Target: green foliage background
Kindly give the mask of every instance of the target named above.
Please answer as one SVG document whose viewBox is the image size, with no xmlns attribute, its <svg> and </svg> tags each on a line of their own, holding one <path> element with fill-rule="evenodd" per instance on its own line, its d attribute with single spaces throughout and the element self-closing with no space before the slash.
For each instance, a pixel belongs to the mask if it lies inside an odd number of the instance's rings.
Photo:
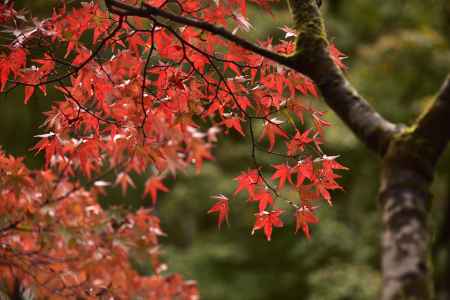
<svg viewBox="0 0 450 300">
<path fill-rule="evenodd" d="M 266 241 L 260 232 L 251 237 L 250 232 L 254 220 L 253 209 L 241 196 L 231 201 L 231 225 L 218 232 L 214 217 L 205 214 L 213 202 L 210 196 L 219 193 L 231 195 L 235 188 L 234 177 L 250 166 L 249 141 L 233 136 L 224 137 L 215 150 L 216 160 L 206 164 L 201 174 L 196 176 L 193 170 L 179 176 L 172 184 L 172 192 L 161 197 L 157 209 L 168 237 L 162 239 L 164 255 L 168 262 L 170 271 L 181 272 L 185 277 L 197 279 L 203 299 L 243 299 L 247 300 L 280 299 L 342 300 L 347 299 L 376 299 L 380 286 L 380 216 L 376 197 L 379 182 L 380 160 L 363 147 L 330 111 L 327 118 L 334 126 L 328 130 L 326 152 L 330 155 L 341 154 L 340 161 L 352 170 L 341 179 L 346 191 L 334 193 L 335 203 L 333 209 L 323 205 L 319 212 L 321 224 L 313 227 L 313 240 L 307 241 L 302 234 L 294 235 L 293 219 L 285 215 L 286 227 L 275 231 L 271 243 Z M 357 88 L 388 119 L 408 124 L 429 104 L 449 70 L 450 62 L 450 2 L 446 0 L 423 1 L 329 0 L 324 3 L 324 10 L 330 38 L 349 56 L 347 75 Z M 47 110 L 52 100 L 58 99 L 52 92 L 47 98 L 37 93 L 26 107 L 22 102 L 22 91 L 18 90 L 0 97 L 0 144 L 7 152 L 26 156 L 27 164 L 32 167 L 40 166 L 42 157 L 30 155 L 28 150 L 36 141 L 32 136 L 43 132 L 37 127 L 44 121 L 41 112 Z M 450 156 L 448 152 L 442 160 L 434 183 L 431 224 L 433 232 L 434 274 L 439 299 L 447 299 L 450 267 L 449 241 Z M 279 27 L 292 21 L 284 3 L 274 8 L 273 18 L 253 7 L 250 10 L 250 20 L 256 29 L 246 35 L 251 39 L 281 38 L 282 33 Z M 122 197 L 119 191 L 114 191 L 103 201 L 106 205 L 119 203 L 134 208 L 140 205 L 150 205 L 150 200 L 141 198 L 143 179 L 137 179 L 138 189 Z M 36 15 L 47 15 L 55 1 L 42 0 L 38 1 L 16 1 L 19 7 L 26 7 Z"/>
</svg>

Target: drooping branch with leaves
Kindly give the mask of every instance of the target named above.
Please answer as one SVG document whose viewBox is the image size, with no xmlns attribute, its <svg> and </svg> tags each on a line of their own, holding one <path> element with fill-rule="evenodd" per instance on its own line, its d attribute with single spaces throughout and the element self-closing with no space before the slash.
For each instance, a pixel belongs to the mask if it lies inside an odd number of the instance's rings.
<svg viewBox="0 0 450 300">
<path fill-rule="evenodd" d="M 160 1 L 107 0 L 57 7 L 50 18 L 39 21 L 14 9 L 12 2 L 0 5 L 0 19 L 8 40 L 0 50 L 0 92 L 6 95 L 13 89 L 24 88 L 24 103 L 30 102 L 37 90 L 45 94 L 48 88 L 57 90 L 60 95 L 46 115 L 45 129 L 34 149 L 46 157 L 43 170 L 29 170 L 19 159 L 0 151 L 0 267 L 12 292 L 17 288 L 17 278 L 22 288 L 41 297 L 99 298 L 104 297 L 159 299 L 194 299 L 198 298 L 195 284 L 176 275 L 167 275 L 166 267 L 159 259 L 158 236 L 163 235 L 153 209 L 142 209 L 136 212 L 102 209 L 97 198 L 115 184 L 125 192 L 134 185 L 133 176 L 146 176 L 144 195 L 150 197 L 152 207 L 156 207 L 158 193 L 170 191 L 164 182 L 192 165 L 200 172 L 204 161 L 213 159 L 213 148 L 221 132 L 240 135 L 249 143 L 249 164 L 237 178 L 235 194 L 212 196 L 215 202 L 207 213 L 217 214 L 218 226 L 227 221 L 236 194 L 246 192 L 249 202 L 255 202 L 253 233 L 262 229 L 267 240 L 271 241 L 273 228 L 285 227 L 282 219 L 288 215 L 277 203 L 287 203 L 295 218 L 297 228 L 310 238 L 309 225 L 320 222 L 314 212 L 322 201 L 332 204 L 331 191 L 341 189 L 336 171 L 348 169 L 336 161 L 338 155 L 323 153 L 323 133 L 330 125 L 312 101 L 320 95 L 364 145 L 384 160 L 379 199 L 383 210 L 383 299 L 431 299 L 433 295 L 428 251 L 430 234 L 427 222 L 431 183 L 435 167 L 450 138 L 450 79 L 446 80 L 433 105 L 409 127 L 386 120 L 353 88 L 343 73 L 342 53 L 328 40 L 319 0 L 289 0 L 295 28 L 284 27 L 286 38 L 276 43 L 269 39 L 256 44 L 240 37 L 239 30 L 249 30 L 246 0 L 215 1 L 179 0 Z M 135 258 L 149 262 L 150 275 L 135 267 Z M 269 13 L 272 1 L 253 0 Z M 285 196 L 285 190 L 295 190 L 299 195 L 296 200 Z M 260 153 L 271 158 L 270 166 L 261 162 Z"/>
</svg>

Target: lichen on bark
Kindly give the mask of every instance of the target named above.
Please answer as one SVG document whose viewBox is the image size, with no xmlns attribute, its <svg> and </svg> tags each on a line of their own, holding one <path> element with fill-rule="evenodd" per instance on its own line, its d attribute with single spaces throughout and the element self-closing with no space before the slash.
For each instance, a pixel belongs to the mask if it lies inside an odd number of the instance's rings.
<svg viewBox="0 0 450 300">
<path fill-rule="evenodd" d="M 328 43 L 324 22 L 319 10 L 316 0 L 288 0 L 288 4 L 293 17 L 294 27 L 298 35 L 296 41 L 296 50 L 294 55 L 298 55 L 305 52 L 310 52 L 320 47 L 326 46 Z"/>
</svg>

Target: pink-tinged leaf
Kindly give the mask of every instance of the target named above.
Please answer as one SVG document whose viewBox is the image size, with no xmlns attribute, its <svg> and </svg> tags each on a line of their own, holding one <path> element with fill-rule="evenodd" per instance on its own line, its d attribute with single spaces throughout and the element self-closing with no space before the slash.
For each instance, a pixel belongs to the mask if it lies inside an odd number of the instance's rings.
<svg viewBox="0 0 450 300">
<path fill-rule="evenodd" d="M 145 185 L 144 196 L 148 194 L 150 195 L 152 202 L 153 205 L 155 205 L 157 200 L 157 196 L 158 190 L 160 191 L 167 192 L 170 190 L 164 185 L 159 177 L 152 177 L 147 180 Z"/>
<path fill-rule="evenodd" d="M 208 211 L 208 214 L 213 213 L 218 213 L 218 218 L 217 220 L 219 230 L 224 219 L 228 225 L 229 205 L 229 199 L 225 196 L 221 194 L 211 197 L 218 200 Z"/>
<path fill-rule="evenodd" d="M 287 39 L 291 37 L 296 37 L 297 35 L 296 30 L 293 28 L 291 28 L 285 25 L 286 26 L 280 27 L 281 30 L 285 32 L 285 37 L 283 38 Z"/>
<path fill-rule="evenodd" d="M 280 218 L 280 216 L 283 212 L 282 210 L 278 209 L 275 210 L 270 212 L 264 211 L 255 214 L 256 218 L 256 220 L 252 230 L 252 235 L 254 234 L 256 230 L 258 230 L 263 229 L 266 237 L 269 242 L 271 239 L 272 231 L 272 227 L 276 227 L 278 228 L 283 227 L 283 223 Z"/>
<path fill-rule="evenodd" d="M 331 126 L 331 124 L 323 119 L 322 120 L 322 116 L 326 113 L 317 111 L 312 114 L 313 120 L 313 122 L 316 128 L 319 133 L 322 132 L 322 128 Z"/>
<path fill-rule="evenodd" d="M 252 28 L 253 30 L 253 25 L 249 22 L 247 18 L 239 12 L 238 11 L 234 11 L 232 15 L 237 23 L 238 27 L 242 29 L 247 32 L 249 32 Z"/>
</svg>

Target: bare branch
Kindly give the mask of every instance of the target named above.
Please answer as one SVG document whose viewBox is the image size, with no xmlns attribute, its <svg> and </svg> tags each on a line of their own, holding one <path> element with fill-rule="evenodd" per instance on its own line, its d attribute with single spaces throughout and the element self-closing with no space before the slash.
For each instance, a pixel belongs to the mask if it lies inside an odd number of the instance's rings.
<svg viewBox="0 0 450 300">
<path fill-rule="evenodd" d="M 420 151 L 426 153 L 426 159 L 430 161 L 434 165 L 437 161 L 444 150 L 450 138 L 450 75 L 449 75 L 442 86 L 432 106 L 421 115 L 416 124 L 413 134 L 417 141 L 417 146 L 425 148 Z M 422 143 L 421 140 L 425 140 Z"/>
<path fill-rule="evenodd" d="M 138 7 L 126 4 L 116 0 L 105 0 L 106 4 L 111 12 L 122 16 L 137 16 L 145 18 L 156 17 L 161 17 L 179 24 L 186 25 L 201 29 L 224 38 L 247 50 L 248 50 L 286 66 L 290 66 L 290 60 L 289 58 L 258 46 L 246 40 L 235 35 L 231 32 L 221 27 L 216 26 L 210 23 L 190 18 L 177 15 L 171 13 L 153 6 L 145 4 L 141 7 Z"/>
</svg>

